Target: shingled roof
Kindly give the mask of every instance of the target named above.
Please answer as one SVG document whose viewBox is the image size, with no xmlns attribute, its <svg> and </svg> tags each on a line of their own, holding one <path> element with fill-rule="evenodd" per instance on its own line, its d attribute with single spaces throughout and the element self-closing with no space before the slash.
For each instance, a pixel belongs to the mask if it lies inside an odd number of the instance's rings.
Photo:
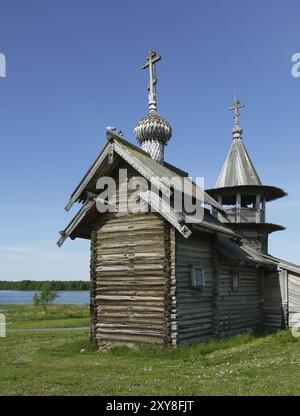
<svg viewBox="0 0 300 416">
<path fill-rule="evenodd" d="M 239 186 L 252 185 L 263 185 L 256 171 L 248 153 L 244 145 L 241 137 L 234 137 L 232 141 L 231 147 L 223 166 L 215 187 L 218 188 Z"/>
<path fill-rule="evenodd" d="M 123 159 L 131 165 L 143 176 L 151 182 L 155 180 L 154 185 L 163 191 L 168 185 L 166 180 L 176 177 L 181 180 L 185 179 L 189 181 L 187 173 L 165 162 L 163 165 L 151 159 L 149 154 L 120 137 L 108 131 L 107 136 L 108 142 L 95 161 L 90 167 L 79 184 L 73 192 L 65 209 L 68 211 L 75 202 L 85 202 L 87 198 L 87 191 L 95 191 L 95 179 L 98 179 L 105 171 L 108 166 L 107 159 L 111 146 L 112 145 L 115 152 Z M 224 208 L 216 201 L 194 183 L 191 180 L 192 184 L 191 188 L 194 196 L 196 196 L 196 190 L 201 191 L 204 203 L 212 206 L 220 211 L 224 212 Z"/>
<path fill-rule="evenodd" d="M 69 210 L 75 202 L 83 203 L 82 207 L 64 230 L 60 232 L 61 236 L 58 242 L 59 247 L 69 237 L 74 238 L 79 237 L 84 238 L 88 238 L 88 234 L 86 230 L 91 217 L 97 216 L 96 201 L 98 192 L 96 184 L 99 177 L 110 175 L 114 167 L 118 166 L 118 161 L 123 160 L 133 167 L 136 171 L 150 182 L 154 187 L 167 196 L 178 190 L 190 195 L 205 204 L 211 205 L 216 209 L 225 214 L 224 208 L 196 184 L 192 182 L 187 173 L 165 162 L 163 165 L 151 159 L 149 154 L 109 131 L 107 135 L 108 142 L 74 191 L 65 209 Z M 172 208 L 164 210 L 160 208 L 166 203 L 160 196 L 157 208 L 153 205 L 156 200 L 153 196 L 151 191 L 144 192 L 140 191 L 139 195 L 146 203 L 150 205 L 170 223 L 183 235 L 188 238 L 191 233 L 191 229 L 216 233 L 228 236 L 232 238 L 237 238 L 236 234 L 217 220 L 214 219 L 208 211 L 206 211 L 203 220 L 196 220 L 183 212 L 178 213 Z M 173 183 L 173 190 L 169 189 L 169 181 L 173 178 L 179 179 Z M 191 184 L 187 188 L 182 189 L 181 183 L 186 180 Z"/>
</svg>

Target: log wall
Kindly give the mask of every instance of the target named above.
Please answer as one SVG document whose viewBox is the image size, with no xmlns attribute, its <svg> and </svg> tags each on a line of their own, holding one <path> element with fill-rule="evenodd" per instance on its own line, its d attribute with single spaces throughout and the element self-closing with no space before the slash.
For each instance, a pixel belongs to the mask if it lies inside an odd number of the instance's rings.
<svg viewBox="0 0 300 416">
<path fill-rule="evenodd" d="M 212 242 L 210 236 L 202 235 L 197 236 L 193 233 L 187 240 L 177 234 L 176 249 L 176 276 L 177 306 L 176 310 L 177 316 L 177 338 L 179 344 L 185 344 L 207 339 L 213 335 L 214 301 L 214 272 L 212 250 Z M 191 266 L 200 266 L 204 269 L 205 277 L 205 287 L 201 289 L 195 289 L 191 287 Z"/>
<path fill-rule="evenodd" d="M 280 328 L 284 327 L 283 311 L 284 301 L 282 297 L 283 293 L 283 281 L 284 277 L 281 272 L 274 271 L 272 272 L 265 272 L 264 279 L 263 312 L 263 326 L 266 328 Z"/>
<path fill-rule="evenodd" d="M 289 313 L 288 322 L 290 327 L 300 328 L 300 275 L 292 272 L 288 272 L 288 294 L 289 304 L 288 309 Z"/>
<path fill-rule="evenodd" d="M 145 212 L 144 203 L 133 207 L 131 203 L 130 210 L 126 209 L 127 202 L 131 200 L 137 189 L 129 189 L 124 179 L 120 183 L 117 170 L 115 177 L 117 185 L 114 199 L 117 207 L 122 209 L 121 212 L 99 213 L 99 220 L 94 223 L 91 238 L 91 313 L 92 317 L 91 326 L 91 339 L 99 345 L 120 344 L 152 343 L 163 345 L 170 344 L 177 345 L 176 322 L 175 231 L 158 213 Z M 129 178 L 139 175 L 127 164 L 123 162 L 119 167 L 126 168 Z"/>
<path fill-rule="evenodd" d="M 97 254 L 96 251 L 97 239 L 97 235 L 94 230 L 91 234 L 91 242 L 90 265 L 90 314 L 91 318 L 90 327 L 90 341 L 95 344 L 97 341 L 96 335 L 97 313 L 96 290 L 96 275 L 95 271 Z"/>
<path fill-rule="evenodd" d="M 215 237 L 203 233 L 197 235 L 193 234 L 188 240 L 177 235 L 176 252 L 176 277 L 177 299 L 177 316 L 178 344 L 185 344 L 203 340 L 215 336 L 224 336 L 251 328 L 255 329 L 261 326 L 263 313 L 262 300 L 262 287 L 263 279 L 262 272 L 253 265 L 252 267 L 242 266 L 237 267 L 233 262 L 217 254 Z M 191 288 L 191 266 L 198 266 L 203 268 L 205 275 L 205 287 L 201 289 Z M 236 291 L 232 287 L 232 272 L 236 268 L 240 277 L 239 287 Z"/>
<path fill-rule="evenodd" d="M 92 264 L 94 268 L 92 272 L 95 284 L 92 303 L 97 303 L 93 321 L 96 322 L 95 327 L 94 337 L 99 345 L 112 344 L 119 344 L 152 343 L 164 345 L 171 342 L 172 332 L 171 311 L 171 274 L 172 270 L 170 244 L 170 229 L 158 215 L 150 213 L 142 214 L 134 213 L 106 218 L 94 233 L 93 249 L 92 253 L 93 257 Z"/>
<path fill-rule="evenodd" d="M 219 326 L 218 331 L 220 336 L 227 335 L 245 330 L 250 328 L 255 329 L 261 326 L 262 318 L 262 276 L 261 271 L 254 267 L 239 266 L 234 264 L 221 256 L 218 263 L 219 277 L 218 307 L 219 309 Z M 239 287 L 234 290 L 232 286 L 232 273 L 235 269 L 239 275 Z"/>
<path fill-rule="evenodd" d="M 266 254 L 268 253 L 268 233 L 263 231 L 253 229 L 248 226 L 246 222 L 241 227 L 241 224 L 229 223 L 226 222 L 226 225 L 235 232 L 242 237 L 242 241 L 243 245 L 247 246 L 259 252 Z"/>
</svg>

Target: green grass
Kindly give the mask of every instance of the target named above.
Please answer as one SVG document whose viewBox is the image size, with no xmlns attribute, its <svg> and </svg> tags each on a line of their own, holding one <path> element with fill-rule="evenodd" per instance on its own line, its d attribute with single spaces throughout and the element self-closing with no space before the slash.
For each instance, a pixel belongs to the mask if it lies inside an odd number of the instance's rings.
<svg viewBox="0 0 300 416">
<path fill-rule="evenodd" d="M 89 335 L 87 330 L 74 331 L 15 333 L 9 333 L 7 338 L 0 339 L 0 395 L 7 395 L 300 395 L 300 339 L 292 337 L 289 331 L 257 333 L 249 332 L 220 340 L 214 340 L 187 347 L 161 349 L 156 347 L 142 346 L 135 351 L 124 347 L 113 348 L 108 352 L 98 352 L 96 347 L 89 345 Z M 70 319 L 84 319 L 77 314 L 86 312 L 67 307 L 55 308 L 46 312 L 52 314 L 51 320 L 55 321 L 63 320 L 63 313 L 74 313 Z M 33 322 L 32 313 L 26 310 L 11 312 L 11 318 L 28 314 L 28 322 Z M 39 326 L 44 322 L 49 322 L 49 318 L 40 320 L 35 316 Z"/>
<path fill-rule="evenodd" d="M 89 326 L 89 307 L 86 305 L 48 305 L 46 312 L 39 306 L 27 305 L 0 305 L 0 310 L 3 309 L 8 310 L 5 312 L 8 330 L 15 329 L 42 328 L 52 328 L 81 327 L 85 327 Z"/>
</svg>

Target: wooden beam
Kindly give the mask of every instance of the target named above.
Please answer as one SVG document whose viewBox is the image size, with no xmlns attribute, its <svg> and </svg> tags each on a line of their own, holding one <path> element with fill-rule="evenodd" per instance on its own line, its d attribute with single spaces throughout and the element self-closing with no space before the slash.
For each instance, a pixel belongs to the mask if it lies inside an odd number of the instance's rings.
<svg viewBox="0 0 300 416">
<path fill-rule="evenodd" d="M 150 169 L 138 159 L 131 153 L 117 142 L 115 142 L 115 146 L 114 148 L 116 152 L 145 178 L 167 196 L 171 196 L 172 193 L 168 187 L 164 185 L 163 181 Z"/>
<path fill-rule="evenodd" d="M 223 201 L 222 195 L 218 195 L 218 202 L 222 207 Z M 222 218 L 222 216 L 220 212 L 219 211 L 217 214 L 217 218 L 220 222 Z"/>
<path fill-rule="evenodd" d="M 262 215 L 261 222 L 265 222 L 266 220 L 266 199 L 264 196 L 262 199 Z"/>
<path fill-rule="evenodd" d="M 93 200 L 88 200 L 82 207 L 64 230 L 60 232 L 61 236 L 57 243 L 58 247 L 61 247 L 64 242 L 72 233 L 79 224 L 90 210 L 91 208 L 95 206 L 95 201 Z"/>
<path fill-rule="evenodd" d="M 174 211 L 167 202 L 162 199 L 158 195 L 153 192 L 149 191 L 142 191 L 144 192 L 139 192 L 139 196 L 147 203 L 159 213 L 170 223 L 187 239 L 192 233 L 192 232 L 186 225 L 182 225 L 183 219 L 184 219 L 183 215 Z"/>
<path fill-rule="evenodd" d="M 111 143 L 107 143 L 103 150 L 98 157 L 86 174 L 83 179 L 77 187 L 73 193 L 68 203 L 65 208 L 66 211 L 69 211 L 70 209 L 80 196 L 93 176 L 97 170 L 105 160 L 105 159 L 108 155 L 110 148 Z"/>
<path fill-rule="evenodd" d="M 236 196 L 236 221 L 237 223 L 241 222 L 241 194 L 239 191 Z"/>
<path fill-rule="evenodd" d="M 261 221 L 261 206 L 260 208 L 261 200 L 261 196 L 262 195 L 258 194 L 256 196 L 256 201 L 255 205 L 256 211 L 256 223 L 260 223 Z"/>
</svg>

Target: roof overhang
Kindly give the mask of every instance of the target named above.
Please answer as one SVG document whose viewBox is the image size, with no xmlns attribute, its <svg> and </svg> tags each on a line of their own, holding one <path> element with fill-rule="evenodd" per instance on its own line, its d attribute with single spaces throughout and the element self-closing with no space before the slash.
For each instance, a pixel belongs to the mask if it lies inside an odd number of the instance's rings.
<svg viewBox="0 0 300 416">
<path fill-rule="evenodd" d="M 268 258 L 257 251 L 246 246 L 236 244 L 229 239 L 223 237 L 219 237 L 217 243 L 217 247 L 219 252 L 224 256 L 231 259 L 231 261 L 236 262 L 237 265 L 249 265 L 257 268 L 261 267 L 269 269 L 276 270 L 277 268 L 277 262 L 270 258 Z"/>
<path fill-rule="evenodd" d="M 206 191 L 209 195 L 217 200 L 218 196 L 222 196 L 222 205 L 236 205 L 236 194 L 241 193 L 246 202 L 247 196 L 251 197 L 259 194 L 269 202 L 283 197 L 289 195 L 282 189 L 277 187 L 265 185 L 241 185 L 237 186 L 229 187 L 215 188 L 207 189 Z"/>
<path fill-rule="evenodd" d="M 280 225 L 269 223 L 239 223 L 229 222 L 225 224 L 231 229 L 237 232 L 238 233 L 243 231 L 244 230 L 254 230 L 259 232 L 271 234 L 273 232 L 285 230 L 286 228 Z"/>
<path fill-rule="evenodd" d="M 89 200 L 81 208 L 63 231 L 59 231 L 61 236 L 57 243 L 59 247 L 63 244 L 68 237 L 72 237 L 73 233 L 75 233 L 82 224 L 82 223 L 93 209 L 94 209 L 96 204 L 94 200 Z M 78 235 L 78 231 L 76 235 L 77 237 Z"/>
<path fill-rule="evenodd" d="M 167 202 L 156 193 L 154 193 L 148 190 L 149 191 L 140 191 L 139 196 L 145 203 L 151 207 L 151 212 L 156 212 L 159 214 L 179 232 L 183 237 L 188 238 L 192 233 L 192 231 L 198 231 L 212 233 L 235 239 L 240 238 L 229 228 L 228 228 L 218 221 L 207 212 L 205 212 L 203 220 L 197 220 L 191 221 L 191 218 L 183 213 L 176 212 Z M 105 213 L 100 213 L 97 209 L 97 196 L 95 196 L 91 199 L 86 201 L 82 207 L 64 230 L 60 232 L 61 236 L 57 243 L 59 247 L 63 244 L 68 237 L 73 239 L 78 237 L 83 238 L 90 238 L 90 235 L 93 225 L 98 222 Z M 117 213 L 114 215 L 121 215 Z"/>
<path fill-rule="evenodd" d="M 179 185 L 177 190 L 176 182 L 173 186 L 174 190 L 183 191 L 187 194 L 195 198 L 201 197 L 204 204 L 208 204 L 220 211 L 225 213 L 224 208 L 201 188 L 190 180 L 185 172 L 167 163 L 161 165 L 151 159 L 147 153 L 118 136 L 108 131 L 107 136 L 108 141 L 102 151 L 98 156 L 96 160 L 90 167 L 79 184 L 73 192 L 68 203 L 65 208 L 68 212 L 75 202 L 85 202 L 87 198 L 86 191 L 96 191 L 95 185 L 98 178 L 106 174 L 115 166 L 114 159 L 114 153 L 124 160 L 136 170 L 139 174 L 145 178 L 155 187 L 165 195 L 169 197 L 172 192 L 170 192 L 169 179 L 174 178 L 179 179 Z M 188 189 L 182 187 L 183 181 L 189 181 L 191 185 Z"/>
</svg>

